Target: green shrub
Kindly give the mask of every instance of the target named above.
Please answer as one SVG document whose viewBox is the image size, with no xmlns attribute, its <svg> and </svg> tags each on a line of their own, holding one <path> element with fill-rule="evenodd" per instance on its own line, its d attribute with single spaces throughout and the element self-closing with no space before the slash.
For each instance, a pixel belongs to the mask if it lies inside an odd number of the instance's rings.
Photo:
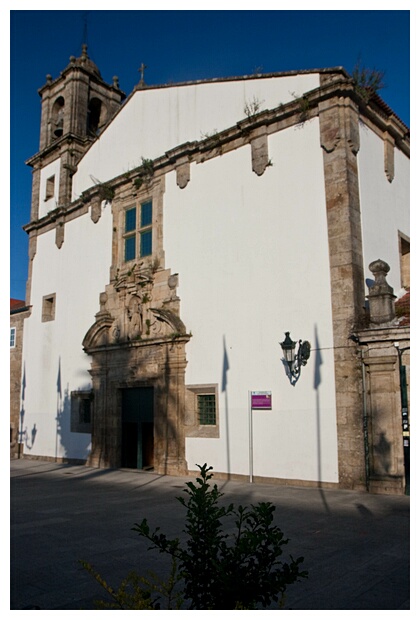
<svg viewBox="0 0 420 620">
<path fill-rule="evenodd" d="M 270 502 L 262 502 L 249 508 L 218 505 L 222 495 L 216 484 L 210 485 L 212 467 L 199 466 L 200 475 L 195 482 L 188 482 L 186 491 L 188 498 L 180 497 L 176 498 L 187 508 L 185 533 L 187 538 L 183 546 L 178 538 L 170 540 L 156 528 L 152 533 L 146 519 L 132 529 L 152 542 L 152 547 L 173 557 L 179 564 L 180 575 L 184 581 L 184 598 L 190 609 L 252 609 L 269 606 L 273 602 L 281 603 L 287 586 L 307 576 L 306 571 L 300 571 L 301 557 L 295 560 L 290 556 L 290 563 L 278 561 L 288 541 L 279 527 L 273 524 L 275 507 Z M 224 533 L 221 520 L 227 517 L 233 518 L 236 528 L 233 535 Z"/>
</svg>

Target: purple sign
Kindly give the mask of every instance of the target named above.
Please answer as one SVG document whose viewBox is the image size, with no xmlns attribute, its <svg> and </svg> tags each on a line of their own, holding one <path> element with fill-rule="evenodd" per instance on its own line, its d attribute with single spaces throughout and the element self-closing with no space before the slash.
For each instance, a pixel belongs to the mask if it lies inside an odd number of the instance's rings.
<svg viewBox="0 0 420 620">
<path fill-rule="evenodd" d="M 272 403 L 271 392 L 251 392 L 251 409 L 259 409 L 272 410 Z"/>
</svg>

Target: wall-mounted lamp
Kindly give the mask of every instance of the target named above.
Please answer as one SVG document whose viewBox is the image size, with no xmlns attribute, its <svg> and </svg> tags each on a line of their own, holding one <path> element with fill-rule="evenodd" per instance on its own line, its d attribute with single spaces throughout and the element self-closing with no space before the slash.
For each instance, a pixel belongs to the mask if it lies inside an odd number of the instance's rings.
<svg viewBox="0 0 420 620">
<path fill-rule="evenodd" d="M 300 375 L 301 370 L 301 366 L 305 366 L 310 356 L 310 351 L 311 347 L 308 341 L 299 340 L 299 346 L 297 354 L 295 353 L 296 343 L 290 337 L 290 332 L 285 332 L 285 338 L 283 342 L 279 343 L 282 348 L 284 357 L 285 365 L 288 371 L 290 382 L 294 385 L 297 381 Z"/>
</svg>

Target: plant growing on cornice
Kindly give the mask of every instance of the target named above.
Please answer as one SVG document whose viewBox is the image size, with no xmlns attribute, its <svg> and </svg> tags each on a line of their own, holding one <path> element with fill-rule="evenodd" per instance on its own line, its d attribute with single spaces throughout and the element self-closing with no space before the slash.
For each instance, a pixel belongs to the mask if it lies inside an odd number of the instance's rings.
<svg viewBox="0 0 420 620">
<path fill-rule="evenodd" d="M 103 200 L 107 201 L 108 202 L 112 201 L 115 195 L 115 191 L 112 187 L 105 183 L 100 183 L 102 184 L 98 185 L 98 189 L 99 197 Z"/>
<path fill-rule="evenodd" d="M 351 76 L 354 82 L 356 91 L 361 97 L 367 103 L 374 94 L 385 87 L 384 80 L 385 72 L 374 69 L 370 69 L 361 65 L 359 60 L 354 68 Z"/>
<path fill-rule="evenodd" d="M 304 95 L 297 95 L 295 92 L 291 92 L 292 95 L 296 103 L 298 104 L 300 112 L 299 120 L 299 124 L 303 125 L 308 119 L 308 117 L 310 106 L 308 98 Z"/>
<path fill-rule="evenodd" d="M 249 118 L 253 117 L 254 116 L 260 111 L 261 107 L 264 102 L 263 100 L 259 100 L 258 98 L 254 96 L 252 100 L 248 101 L 245 102 L 244 110 L 244 114 Z"/>
<path fill-rule="evenodd" d="M 81 193 L 80 197 L 81 201 L 85 204 L 87 204 L 90 200 L 90 193 L 88 190 L 85 190 Z"/>
<path fill-rule="evenodd" d="M 216 129 L 215 128 L 212 132 L 208 132 L 204 133 L 201 134 L 201 138 L 203 141 L 207 141 L 207 147 L 214 148 L 218 148 L 219 150 L 219 154 L 221 154 L 221 145 L 220 132 Z"/>
<path fill-rule="evenodd" d="M 185 334 L 180 332 L 173 332 L 169 334 L 169 336 L 171 339 L 173 341 L 184 336 L 185 336 Z"/>
<path fill-rule="evenodd" d="M 142 167 L 145 175 L 152 177 L 154 173 L 154 169 L 153 160 L 142 157 Z"/>
<path fill-rule="evenodd" d="M 213 131 L 209 132 L 201 133 L 201 139 L 206 140 L 206 139 L 215 138 L 215 136 L 219 133 L 217 129 L 213 129 Z"/>
<path fill-rule="evenodd" d="M 153 160 L 142 157 L 142 163 L 140 168 L 140 172 L 139 176 L 135 178 L 133 182 L 136 189 L 140 189 L 144 183 L 149 184 L 154 174 L 154 169 Z"/>
</svg>

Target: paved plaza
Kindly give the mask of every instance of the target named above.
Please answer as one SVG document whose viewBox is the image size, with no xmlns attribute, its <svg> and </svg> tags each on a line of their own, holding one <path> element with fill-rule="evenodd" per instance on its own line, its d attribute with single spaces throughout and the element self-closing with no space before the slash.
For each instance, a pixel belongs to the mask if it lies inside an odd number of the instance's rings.
<svg viewBox="0 0 420 620">
<path fill-rule="evenodd" d="M 96 609 L 94 601 L 104 597 L 104 591 L 80 565 L 80 560 L 87 560 L 114 588 L 133 569 L 144 575 L 149 569 L 165 577 L 169 567 L 168 559 L 156 551 L 148 551 L 148 543 L 131 530 L 132 526 L 146 517 L 152 527 L 158 526 L 170 537 L 182 536 L 185 508 L 174 498 L 182 494 L 187 479 L 134 470 L 107 470 L 24 459 L 11 460 L 11 609 L 72 610 Z M 231 481 L 216 481 L 227 502 L 247 504 L 269 501 L 276 505 L 275 520 L 290 541 L 284 548 L 284 558 L 305 556 L 304 568 L 309 572 L 309 579 L 288 587 L 285 610 L 410 610 L 410 557 L 409 532 L 410 498 L 406 496 L 388 496 L 337 490 L 326 490 Z"/>
</svg>

